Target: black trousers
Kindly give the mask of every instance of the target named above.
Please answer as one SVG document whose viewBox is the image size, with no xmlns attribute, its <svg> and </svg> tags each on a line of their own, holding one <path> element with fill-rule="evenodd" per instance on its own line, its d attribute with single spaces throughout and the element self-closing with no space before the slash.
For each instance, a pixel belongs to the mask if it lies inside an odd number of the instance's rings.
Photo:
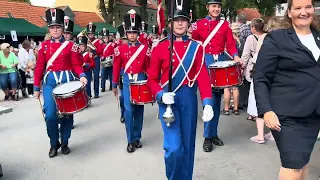
<svg viewBox="0 0 320 180">
<path fill-rule="evenodd" d="M 21 88 L 24 89 L 27 87 L 26 82 L 26 77 L 25 72 L 20 69 L 19 68 L 19 72 L 21 79 Z"/>
<path fill-rule="evenodd" d="M 243 84 L 239 87 L 239 94 L 240 92 L 239 99 L 239 107 L 247 107 L 248 105 L 248 101 L 250 86 L 251 83 L 246 80 L 244 76 Z"/>
<path fill-rule="evenodd" d="M 34 88 L 33 84 L 27 84 L 27 88 L 28 92 L 29 95 L 33 95 L 34 93 L 33 88 L 34 90 Z"/>
</svg>

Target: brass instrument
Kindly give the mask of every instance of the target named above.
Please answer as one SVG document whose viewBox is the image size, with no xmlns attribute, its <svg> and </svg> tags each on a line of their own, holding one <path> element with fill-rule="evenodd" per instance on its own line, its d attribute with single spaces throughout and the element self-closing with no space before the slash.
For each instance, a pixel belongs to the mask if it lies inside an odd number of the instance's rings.
<svg viewBox="0 0 320 180">
<path fill-rule="evenodd" d="M 87 33 L 86 29 L 82 30 L 77 36 L 77 38 L 78 38 L 82 36 L 85 36 L 88 40 L 88 41 L 87 45 L 90 49 L 95 50 L 97 49 L 91 41 L 89 37 L 88 38 Z"/>
</svg>

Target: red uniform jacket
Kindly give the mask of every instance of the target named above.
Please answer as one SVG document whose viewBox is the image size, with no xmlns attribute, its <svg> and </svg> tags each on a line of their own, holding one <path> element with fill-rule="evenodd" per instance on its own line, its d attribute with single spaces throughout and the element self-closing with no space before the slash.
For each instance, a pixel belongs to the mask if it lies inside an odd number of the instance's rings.
<svg viewBox="0 0 320 180">
<path fill-rule="evenodd" d="M 135 46 L 129 45 L 132 43 L 127 43 L 129 44 L 123 44 L 119 46 L 114 49 L 114 54 L 115 56 L 113 64 L 113 87 L 116 88 L 119 82 L 119 78 L 121 69 L 125 69 L 126 64 L 142 44 L 138 44 Z M 137 57 L 132 63 L 125 73 L 135 74 L 143 72 L 147 73 L 147 70 L 149 66 L 150 56 L 150 49 L 146 46 L 145 46 Z"/>
<path fill-rule="evenodd" d="M 157 99 L 158 102 L 161 102 L 161 98 L 164 91 L 160 84 L 164 84 L 168 81 L 169 77 L 170 50 L 169 49 L 170 45 L 170 41 L 167 39 L 159 43 L 153 50 L 151 57 L 150 67 L 148 70 L 148 86 Z M 200 45 L 197 51 L 191 54 L 195 54 L 194 63 L 190 70 L 188 74 L 189 79 L 192 80 L 195 78 L 196 74 L 199 74 L 196 80 L 198 83 L 200 94 L 203 101 L 203 105 L 212 105 L 212 92 L 209 74 L 206 68 L 204 58 L 203 47 Z M 173 75 L 179 65 L 179 61 L 178 56 L 182 62 L 188 46 L 193 41 L 189 39 L 184 41 L 174 41 L 174 47 L 176 51 L 173 55 Z M 188 85 L 189 81 L 186 77 L 182 85 Z"/>
<path fill-rule="evenodd" d="M 224 22 L 220 28 L 217 32 L 209 42 L 205 48 L 205 53 L 207 54 L 211 54 L 213 55 L 223 53 L 226 47 L 227 52 L 232 56 L 238 55 L 238 52 L 235 39 L 233 37 L 232 31 L 227 21 L 224 21 Z M 196 40 L 200 41 L 203 43 L 219 22 L 218 20 L 210 20 L 210 16 L 196 22 L 192 24 L 192 38 Z"/>
<path fill-rule="evenodd" d="M 88 52 L 85 52 L 81 55 L 83 55 L 84 63 L 83 68 L 84 72 L 87 72 L 91 70 L 95 67 L 94 55 L 93 54 Z"/>
<path fill-rule="evenodd" d="M 68 45 L 65 47 L 57 57 L 53 63 L 48 69 L 50 71 L 61 71 L 70 70 L 75 72 L 78 77 L 82 77 L 86 75 L 83 73 L 82 66 L 81 62 L 83 62 L 83 57 L 81 57 L 78 50 L 78 46 L 72 42 L 69 41 Z M 46 70 L 46 66 L 49 60 L 58 49 L 63 43 L 64 42 L 57 43 L 50 40 L 46 40 L 41 43 L 40 49 L 39 47 L 38 57 L 35 68 L 34 77 L 34 85 L 36 90 L 40 87 L 40 83 L 43 78 L 44 74 Z"/>
<path fill-rule="evenodd" d="M 101 41 L 102 40 L 96 39 L 95 39 L 91 41 L 96 48 L 95 53 L 96 55 L 101 56 L 103 55 L 103 45 Z"/>
<path fill-rule="evenodd" d="M 104 44 L 103 46 L 103 50 L 102 57 L 106 58 L 105 57 L 113 56 L 114 54 L 114 50 L 116 46 L 116 44 L 112 42 L 111 42 L 107 44 Z"/>
</svg>

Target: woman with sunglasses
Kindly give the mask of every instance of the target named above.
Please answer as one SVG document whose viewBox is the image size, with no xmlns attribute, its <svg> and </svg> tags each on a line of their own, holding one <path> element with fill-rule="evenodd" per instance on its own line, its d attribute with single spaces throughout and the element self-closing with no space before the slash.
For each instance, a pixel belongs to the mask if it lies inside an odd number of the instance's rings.
<svg viewBox="0 0 320 180">
<path fill-rule="evenodd" d="M 16 92 L 18 84 L 18 75 L 16 71 L 16 67 L 18 64 L 18 59 L 16 55 L 12 52 L 10 52 L 10 45 L 7 43 L 3 43 L 0 47 L 1 47 L 0 56 L 0 85 L 5 94 L 5 100 L 9 100 L 10 95 L 12 100 L 17 100 L 15 94 L 16 96 Z M 10 80 L 10 84 L 12 88 L 12 94 L 9 94 L 8 87 L 8 79 Z"/>
<path fill-rule="evenodd" d="M 68 141 L 71 135 L 71 130 L 73 123 L 73 117 L 72 115 L 59 118 L 57 114 L 56 105 L 52 95 L 53 89 L 59 84 L 65 83 L 69 81 L 73 81 L 75 78 L 73 71 L 79 77 L 81 82 L 85 85 L 88 82 L 82 69 L 83 60 L 78 50 L 78 46 L 72 42 L 66 41 L 62 34 L 64 31 L 64 17 L 65 15 L 63 10 L 54 8 L 46 10 L 46 17 L 48 24 L 50 36 L 50 39 L 43 41 L 39 48 L 37 61 L 34 74 L 34 96 L 39 99 L 40 95 L 40 85 L 42 80 L 43 88 L 43 93 L 44 105 L 43 110 L 45 114 L 46 125 L 51 147 L 49 151 L 49 157 L 51 158 L 56 156 L 59 148 L 61 147 L 62 154 L 69 154 L 70 150 L 68 146 Z M 60 130 L 61 144 L 59 138 L 58 123 L 60 123 Z"/>
</svg>

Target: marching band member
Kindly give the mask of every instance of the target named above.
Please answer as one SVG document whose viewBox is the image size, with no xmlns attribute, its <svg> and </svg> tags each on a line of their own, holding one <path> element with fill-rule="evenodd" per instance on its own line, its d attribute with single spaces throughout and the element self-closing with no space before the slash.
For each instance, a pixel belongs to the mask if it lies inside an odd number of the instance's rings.
<svg viewBox="0 0 320 180">
<path fill-rule="evenodd" d="M 85 37 L 80 38 L 82 39 L 78 39 L 77 43 L 78 43 L 80 50 L 81 55 L 82 53 L 84 63 L 83 63 L 82 67 L 88 81 L 88 82 L 86 85 L 86 91 L 89 97 L 92 98 L 91 90 L 92 72 L 92 71 L 95 67 L 95 65 L 94 56 L 92 52 L 94 50 L 90 49 L 87 45 L 88 41 L 89 40 Z"/>
<path fill-rule="evenodd" d="M 64 28 L 64 10 L 54 8 L 46 10 L 46 17 L 48 24 L 49 32 L 51 36 L 51 39 L 43 41 L 39 49 L 38 58 L 35 69 L 34 80 L 35 97 L 39 99 L 40 97 L 40 83 L 43 82 L 43 94 L 44 102 L 43 111 L 44 111 L 48 135 L 50 139 L 50 143 L 51 147 L 49 153 L 49 158 L 55 157 L 59 148 L 62 147 L 62 154 L 69 154 L 70 150 L 68 146 L 68 141 L 71 135 L 71 128 L 73 123 L 73 119 L 67 116 L 60 119 L 57 114 L 56 104 L 52 95 L 53 89 L 59 84 L 74 80 L 74 76 L 71 71 L 76 73 L 82 83 L 86 85 L 87 80 L 81 66 L 80 62 L 82 61 L 78 50 L 78 46 L 72 42 L 65 40 L 64 36 L 62 36 Z M 59 139 L 58 123 L 60 123 L 61 145 Z"/>
<path fill-rule="evenodd" d="M 102 42 L 98 39 L 96 39 L 94 35 L 96 31 L 96 27 L 91 21 L 87 26 L 87 31 L 89 40 L 87 40 L 93 44 L 91 45 L 94 45 L 96 49 L 94 52 L 93 50 L 95 62 L 95 67 L 93 71 L 94 77 L 94 94 L 95 94 L 94 98 L 99 98 L 99 91 L 100 67 L 100 59 L 102 55 L 103 51 L 103 49 Z"/>
<path fill-rule="evenodd" d="M 168 92 L 169 81 L 170 45 L 170 36 L 161 42 L 153 49 L 150 66 L 148 70 L 148 85 L 152 92 L 155 96 L 159 105 L 159 115 L 163 129 L 166 171 L 166 175 L 169 180 L 191 180 L 193 172 L 196 134 L 197 114 L 198 105 L 197 104 L 197 86 L 199 86 L 202 101 L 204 109 L 203 116 L 203 121 L 210 121 L 213 116 L 211 87 L 210 86 L 210 79 L 205 64 L 203 48 L 200 43 L 188 38 L 186 34 L 189 24 L 189 13 L 191 4 L 191 0 L 180 0 L 171 2 L 179 9 L 174 11 L 173 23 L 173 27 L 169 24 L 174 35 L 173 54 L 172 66 L 173 70 L 172 82 L 171 84 L 173 92 Z M 163 116 L 168 106 L 166 105 L 171 105 L 175 121 L 168 127 Z M 170 9 L 170 0 L 166 0 L 167 9 Z M 172 22 L 171 13 L 167 13 L 170 15 L 168 20 Z"/>
<path fill-rule="evenodd" d="M 72 20 L 70 20 L 69 16 L 64 16 L 64 31 L 63 35 L 65 39 L 65 40 L 70 41 L 74 40 L 73 39 L 73 35 L 74 23 Z"/>
<path fill-rule="evenodd" d="M 101 91 L 104 92 L 105 92 L 105 88 L 106 80 L 108 77 L 110 84 L 109 90 L 112 90 L 112 73 L 113 65 L 114 53 L 115 43 L 109 41 L 109 31 L 105 28 L 104 27 L 101 33 L 103 37 L 104 44 L 103 44 L 102 63 L 101 61 L 102 66 L 101 73 Z"/>
<path fill-rule="evenodd" d="M 149 46 L 149 40 L 147 32 L 148 28 L 148 24 L 143 21 L 141 23 L 141 28 L 140 26 L 141 31 L 139 37 L 139 42 L 147 46 Z"/>
<path fill-rule="evenodd" d="M 117 87 L 119 83 L 121 67 L 124 69 L 123 78 L 123 92 L 125 111 L 124 113 L 125 117 L 125 123 L 128 143 L 127 148 L 127 152 L 130 153 L 134 152 L 136 147 L 141 149 L 142 145 L 140 141 L 143 122 L 144 109 L 144 105 L 135 105 L 131 104 L 130 99 L 130 83 L 134 81 L 146 80 L 147 78 L 145 73 L 149 64 L 149 59 L 150 53 L 148 47 L 142 44 L 138 40 L 138 36 L 140 31 L 141 17 L 132 9 L 124 16 L 125 24 L 125 30 L 129 43 L 121 45 L 115 48 L 115 57 L 113 69 L 113 92 L 115 96 L 118 96 L 118 92 Z"/>
<path fill-rule="evenodd" d="M 237 49 L 236 42 L 233 37 L 232 31 L 229 26 L 228 22 L 220 19 L 222 5 L 220 0 L 208 0 L 207 5 L 208 13 L 207 17 L 196 22 L 192 24 L 192 37 L 196 40 L 198 40 L 202 42 L 205 49 L 205 58 L 207 67 L 215 62 L 220 61 L 226 60 L 224 53 L 225 48 L 230 55 L 234 58 L 234 61 L 242 63 L 240 58 L 239 58 Z M 204 123 L 204 139 L 203 150 L 206 152 L 211 152 L 213 149 L 213 144 L 218 146 L 222 146 L 225 144 L 219 139 L 217 130 L 220 114 L 221 98 L 223 93 L 223 89 L 219 90 L 214 88 L 212 92 L 213 100 L 214 116 L 212 120 Z"/>
<path fill-rule="evenodd" d="M 125 69 L 121 68 L 119 79 L 119 87 L 120 93 L 119 97 L 121 113 L 120 122 L 123 123 L 125 122 L 124 114 L 125 110 L 124 106 L 123 89 L 123 70 Z M 121 25 L 117 27 L 119 35 L 119 42 L 121 42 L 123 44 L 127 44 L 128 42 L 125 32 L 125 29 L 123 25 Z"/>
</svg>

